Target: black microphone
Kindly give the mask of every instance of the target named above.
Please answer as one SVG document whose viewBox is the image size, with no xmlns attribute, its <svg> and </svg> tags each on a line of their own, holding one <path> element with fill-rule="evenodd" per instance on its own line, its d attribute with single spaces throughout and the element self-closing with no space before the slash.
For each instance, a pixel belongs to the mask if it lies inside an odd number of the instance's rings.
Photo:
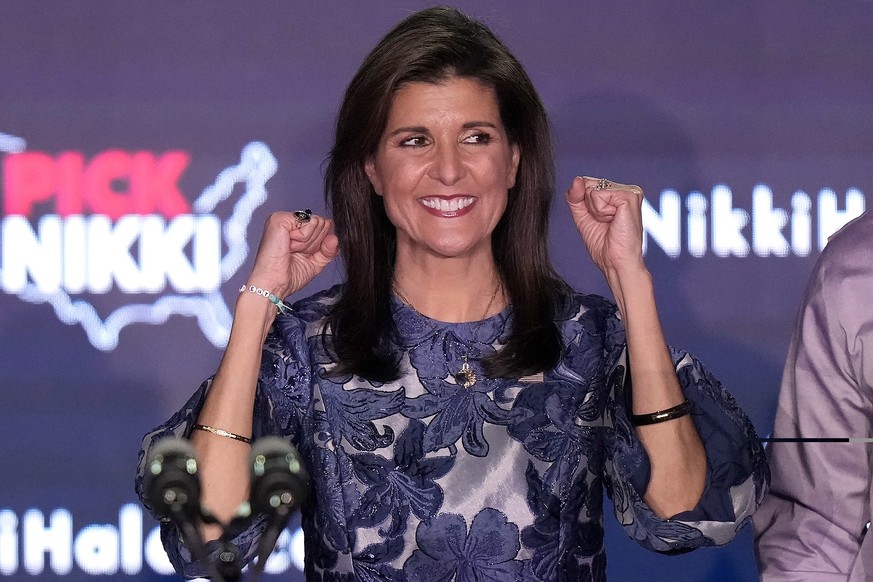
<svg viewBox="0 0 873 582">
<path fill-rule="evenodd" d="M 309 476 L 301 461 L 298 453 L 293 446 L 278 437 L 267 437 L 256 441 L 252 447 L 250 458 L 251 480 L 250 504 L 252 512 L 266 515 L 268 519 L 266 529 L 259 543 L 257 563 L 253 569 L 252 580 L 257 581 L 264 569 L 266 561 L 273 549 L 279 536 L 290 518 L 292 511 L 307 499 L 309 494 Z"/>
<path fill-rule="evenodd" d="M 200 486 L 194 449 L 187 441 L 176 438 L 166 438 L 159 441 L 151 450 L 146 464 L 145 487 L 148 499 L 158 517 L 166 517 L 191 521 L 200 519 Z"/>
<path fill-rule="evenodd" d="M 169 518 L 178 527 L 186 546 L 190 549 L 195 559 L 202 564 L 213 579 L 222 581 L 232 579 L 221 574 L 210 560 L 199 530 L 199 525 L 203 523 L 205 515 L 200 505 L 200 484 L 194 449 L 188 441 L 177 438 L 164 438 L 154 445 L 150 451 L 147 461 L 144 485 L 147 497 L 156 515 L 160 518 Z"/>
</svg>

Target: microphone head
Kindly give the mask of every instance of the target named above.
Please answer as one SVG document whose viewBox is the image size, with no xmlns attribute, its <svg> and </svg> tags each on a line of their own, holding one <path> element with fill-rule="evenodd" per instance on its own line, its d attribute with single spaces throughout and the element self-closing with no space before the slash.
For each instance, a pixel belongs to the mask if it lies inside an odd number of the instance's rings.
<svg viewBox="0 0 873 582">
<path fill-rule="evenodd" d="M 158 517 L 171 517 L 182 511 L 190 515 L 199 511 L 200 486 L 194 449 L 187 440 L 176 438 L 166 438 L 161 440 L 152 447 L 147 458 L 145 478 L 145 488 L 148 500 Z"/>
<path fill-rule="evenodd" d="M 251 482 L 250 504 L 254 512 L 267 514 L 286 513 L 307 499 L 309 494 L 309 477 L 296 449 L 291 445 L 279 437 L 264 437 L 253 444 L 250 456 Z"/>
</svg>

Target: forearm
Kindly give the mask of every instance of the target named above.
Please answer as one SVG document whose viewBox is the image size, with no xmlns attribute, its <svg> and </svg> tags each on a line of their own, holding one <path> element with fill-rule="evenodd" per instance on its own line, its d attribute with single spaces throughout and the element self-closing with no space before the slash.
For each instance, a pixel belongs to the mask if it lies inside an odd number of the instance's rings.
<svg viewBox="0 0 873 582">
<path fill-rule="evenodd" d="M 663 335 L 657 312 L 651 275 L 643 268 L 610 273 L 608 280 L 619 307 L 626 329 L 632 390 L 632 414 L 647 414 L 673 407 L 683 402 L 685 398 L 680 387 L 672 360 Z M 650 459 L 651 473 L 645 499 L 654 512 L 663 518 L 691 509 L 697 504 L 705 486 L 706 455 L 694 424 L 688 415 L 680 418 L 637 428 L 637 434 Z"/>
<path fill-rule="evenodd" d="M 246 437 L 251 437 L 254 401 L 264 339 L 276 313 L 275 307 L 264 298 L 250 293 L 241 293 L 237 300 L 234 319 L 228 344 L 196 423 L 217 428 Z M 224 522 L 231 518 L 238 507 L 248 496 L 248 469 L 247 464 L 250 448 L 246 443 L 195 429 L 190 437 L 198 456 L 203 505 Z M 204 536 L 208 539 L 219 537 L 220 527 L 204 528 Z"/>
</svg>

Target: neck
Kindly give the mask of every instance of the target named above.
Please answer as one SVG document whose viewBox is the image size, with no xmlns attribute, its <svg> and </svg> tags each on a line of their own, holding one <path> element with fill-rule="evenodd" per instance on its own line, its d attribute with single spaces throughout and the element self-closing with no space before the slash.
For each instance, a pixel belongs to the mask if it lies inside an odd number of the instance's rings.
<svg viewBox="0 0 873 582">
<path fill-rule="evenodd" d="M 394 274 L 394 287 L 415 310 L 428 317 L 441 321 L 455 323 L 481 320 L 500 312 L 506 305 L 505 293 L 490 252 L 487 257 L 481 257 L 477 259 L 441 258 L 430 260 L 401 260 L 399 255 Z"/>
</svg>

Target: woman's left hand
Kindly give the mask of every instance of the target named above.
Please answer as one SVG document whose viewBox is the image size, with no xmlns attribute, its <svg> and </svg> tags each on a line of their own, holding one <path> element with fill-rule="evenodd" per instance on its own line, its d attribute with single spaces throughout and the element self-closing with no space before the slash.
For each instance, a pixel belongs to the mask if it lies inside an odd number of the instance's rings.
<svg viewBox="0 0 873 582">
<path fill-rule="evenodd" d="M 637 186 L 621 184 L 594 178 L 576 177 L 566 195 L 574 222 L 593 260 L 604 274 L 618 306 L 625 327 L 631 380 L 633 414 L 646 414 L 680 404 L 684 399 L 658 318 L 651 276 L 645 266 L 642 253 L 642 190 Z M 651 461 L 650 481 L 644 498 L 656 514 L 663 518 L 691 509 L 698 503 L 705 485 L 706 455 L 696 429 L 689 415 L 663 424 L 640 427 L 637 433 Z"/>
<path fill-rule="evenodd" d="M 574 222 L 593 260 L 607 278 L 612 287 L 612 277 L 629 270 L 645 269 L 642 253 L 642 240 L 643 234 L 641 212 L 643 195 L 641 187 L 588 177 L 575 177 L 567 193 L 566 197 Z"/>
</svg>

